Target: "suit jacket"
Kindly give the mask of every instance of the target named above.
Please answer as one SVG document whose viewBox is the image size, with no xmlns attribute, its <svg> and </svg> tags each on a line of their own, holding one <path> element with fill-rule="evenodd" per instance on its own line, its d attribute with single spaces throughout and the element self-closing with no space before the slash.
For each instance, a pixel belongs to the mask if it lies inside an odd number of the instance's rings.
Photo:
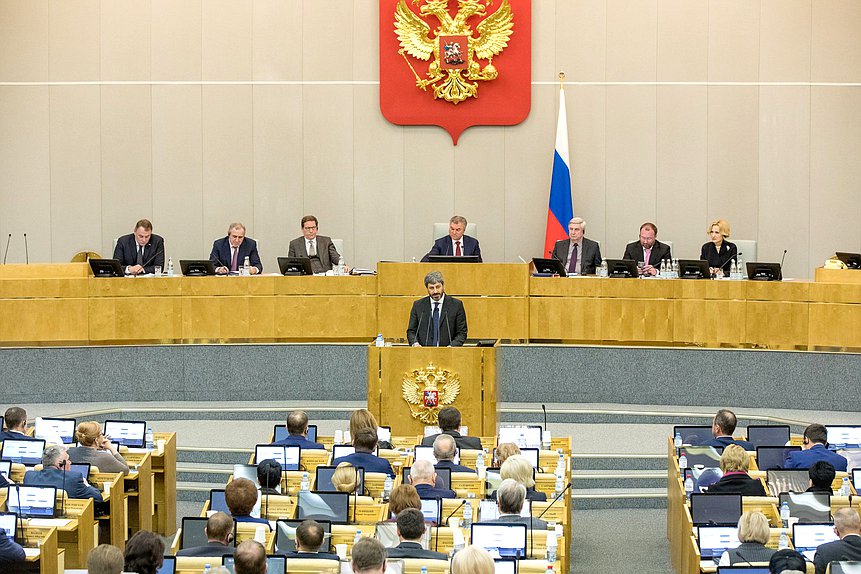
<svg viewBox="0 0 861 574">
<path fill-rule="evenodd" d="M 27 471 L 24 477 L 23 484 L 35 486 L 52 486 L 61 491 L 64 487 L 69 498 L 74 499 L 81 499 L 92 498 L 96 502 L 100 503 L 104 500 L 99 490 L 92 486 L 85 484 L 83 476 L 79 472 L 73 471 L 65 471 L 55 468 L 48 468 L 40 471 Z"/>
<path fill-rule="evenodd" d="M 330 270 L 337 265 L 341 257 L 332 242 L 330 237 L 318 235 L 316 237 L 316 257 L 311 258 L 312 271 L 315 273 L 322 273 Z M 290 241 L 288 251 L 288 257 L 309 257 L 307 249 L 307 241 L 303 236 Z"/>
<path fill-rule="evenodd" d="M 728 436 L 719 436 L 703 442 L 699 446 L 708 446 L 720 448 L 728 446 L 731 444 L 735 444 L 742 447 L 747 451 L 755 451 L 755 448 L 753 444 L 747 441 L 734 439 Z"/>
<path fill-rule="evenodd" d="M 448 469 L 452 472 L 477 473 L 476 471 L 468 467 L 456 464 L 452 461 L 439 461 L 435 466 L 435 468 L 441 468 Z"/>
<path fill-rule="evenodd" d="M 337 554 L 326 552 L 305 552 L 291 551 L 280 553 L 290 559 L 316 559 L 337 560 L 341 560 Z"/>
<path fill-rule="evenodd" d="M 757 542 L 744 542 L 734 549 L 727 550 L 730 565 L 742 565 L 755 562 L 768 562 L 776 550 L 766 547 L 762 544 Z"/>
<path fill-rule="evenodd" d="M 455 491 L 446 489 L 438 489 L 428 484 L 419 484 L 414 486 L 421 499 L 435 499 L 437 498 L 452 499 L 457 497 Z"/>
<path fill-rule="evenodd" d="M 815 444 L 812 448 L 805 450 L 789 452 L 785 460 L 784 468 L 790 469 L 794 468 L 807 469 L 816 462 L 823 460 L 832 464 L 837 472 L 845 472 L 847 469 L 847 459 L 835 452 L 828 450 L 823 444 Z"/>
<path fill-rule="evenodd" d="M 7 565 L 19 562 L 24 562 L 26 557 L 23 548 L 12 539 L 12 538 L 5 535 L 5 531 L 0 531 L 0 565 Z"/>
<path fill-rule="evenodd" d="M 321 444 L 310 441 L 306 437 L 298 435 L 289 435 L 281 440 L 271 444 L 278 446 L 298 446 L 302 449 L 317 449 L 315 450 L 325 449 L 325 447 Z"/>
<path fill-rule="evenodd" d="M 719 253 L 713 242 L 708 242 L 702 245 L 700 259 L 708 261 L 709 267 L 719 268 L 723 269 L 724 276 L 728 277 L 730 274 L 732 261 L 737 259 L 737 248 L 735 244 L 724 240 L 721 245 Z"/>
<path fill-rule="evenodd" d="M 861 560 L 861 536 L 855 535 L 849 535 L 839 540 L 820 545 L 817 549 L 814 558 L 815 574 L 825 574 L 827 566 L 831 561 L 857 561 Z"/>
<path fill-rule="evenodd" d="M 0 488 L 3 488 L 9 485 L 10 484 L 2 474 L 0 474 Z"/>
<path fill-rule="evenodd" d="M 671 251 L 669 246 L 660 242 L 655 239 L 650 255 L 649 261 L 644 263 L 657 267 L 661 261 L 671 258 Z M 635 261 L 642 261 L 643 257 L 643 247 L 638 240 L 627 245 L 624 253 L 623 258 Z"/>
<path fill-rule="evenodd" d="M 388 558 L 406 558 L 436 560 L 449 560 L 446 554 L 429 550 L 425 550 L 420 543 L 404 541 L 395 547 L 386 549 Z"/>
<path fill-rule="evenodd" d="M 440 312 L 439 339 L 439 346 L 462 346 L 466 340 L 468 331 L 466 314 L 461 301 L 449 295 L 445 295 Z M 430 346 L 433 338 L 433 328 L 431 298 L 428 296 L 414 302 L 411 309 L 407 333 L 407 338 L 410 345 L 418 341 L 421 346 Z"/>
<path fill-rule="evenodd" d="M 394 478 L 394 472 L 388 460 L 377 456 L 372 453 L 360 452 L 353 452 L 355 453 L 335 459 L 332 463 L 333 466 L 337 466 L 342 462 L 347 462 L 356 467 L 360 467 L 364 468 L 366 472 L 384 473 Z"/>
<path fill-rule="evenodd" d="M 235 551 L 234 547 L 225 545 L 219 542 L 208 541 L 206 544 L 181 550 L 177 552 L 176 556 L 205 557 L 220 557 L 227 554 L 232 555 Z"/>
<path fill-rule="evenodd" d="M 457 431 L 452 430 L 450 431 L 444 431 L 440 434 L 446 434 L 454 438 L 457 446 L 460 449 L 482 450 L 481 440 L 477 437 L 463 436 Z M 435 434 L 423 438 L 421 442 L 421 446 L 432 446 L 439 434 Z"/>
<path fill-rule="evenodd" d="M 595 275 L 597 267 L 601 265 L 602 259 L 600 252 L 599 244 L 593 240 L 583 237 L 581 241 L 581 251 L 580 255 L 581 263 L 580 275 Z M 567 259 L 571 241 L 569 238 L 565 240 L 557 241 L 553 250 L 553 257 L 562 262 L 567 272 Z"/>
<path fill-rule="evenodd" d="M 159 266 L 164 269 L 165 254 L 164 241 L 162 237 L 156 234 L 152 234 L 148 243 L 144 246 L 143 257 L 144 268 L 145 272 L 150 274 L 154 272 L 154 266 Z M 137 264 L 137 242 L 134 233 L 122 236 L 118 240 L 114 251 L 113 258 L 119 260 L 124 269 L 129 266 L 133 266 Z"/>
<path fill-rule="evenodd" d="M 450 236 L 447 235 L 436 240 L 432 248 L 421 260 L 423 262 L 428 262 L 431 255 L 455 256 L 453 242 Z M 479 262 L 482 262 L 480 248 L 478 240 L 470 236 L 464 235 L 462 238 L 462 255 L 467 256 L 477 256 Z"/>
<path fill-rule="evenodd" d="M 229 239 L 226 235 L 224 238 L 217 239 L 213 244 L 212 250 L 210 256 L 210 260 L 216 268 L 223 266 L 230 268 L 231 262 L 231 248 Z M 245 256 L 249 257 L 251 265 L 257 268 L 259 273 L 262 273 L 263 267 L 258 253 L 256 241 L 246 236 L 239 248 L 237 263 L 239 268 L 242 268 Z"/>
<path fill-rule="evenodd" d="M 268 530 L 272 530 L 271 524 L 268 520 L 264 518 L 254 517 L 249 515 L 241 516 L 233 515 L 234 521 L 239 522 L 252 523 L 266 525 Z"/>
<path fill-rule="evenodd" d="M 517 515 L 503 515 L 496 519 L 484 521 L 488 523 L 509 524 L 525 524 L 533 530 L 547 530 L 547 522 L 540 519 L 524 517 Z"/>
<path fill-rule="evenodd" d="M 746 474 L 726 474 L 719 481 L 708 488 L 707 493 L 710 494 L 716 493 L 723 494 L 740 494 L 744 496 L 767 496 L 765 489 L 760 480 L 752 478 Z"/>
<path fill-rule="evenodd" d="M 25 440 L 29 441 L 40 440 L 33 437 L 23 434 L 16 431 L 10 431 L 9 430 L 0 432 L 0 442 L 7 440 Z"/>
</svg>

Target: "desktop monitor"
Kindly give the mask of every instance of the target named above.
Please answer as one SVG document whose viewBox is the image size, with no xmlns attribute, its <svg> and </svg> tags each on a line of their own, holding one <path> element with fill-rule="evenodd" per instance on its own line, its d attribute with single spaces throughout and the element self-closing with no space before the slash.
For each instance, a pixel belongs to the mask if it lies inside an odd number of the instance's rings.
<svg viewBox="0 0 861 574">
<path fill-rule="evenodd" d="M 479 522 L 472 525 L 471 534 L 471 544 L 485 549 L 493 555 L 510 558 L 523 559 L 527 557 L 527 536 L 528 526 L 524 524 L 513 524 L 483 523 Z"/>
<path fill-rule="evenodd" d="M 437 479 L 435 487 L 439 489 L 444 489 L 451 490 L 451 470 L 447 468 L 434 468 L 437 475 Z M 402 468 L 403 484 L 410 484 L 409 479 L 411 470 L 411 466 Z"/>
<path fill-rule="evenodd" d="M 0 461 L 0 474 L 8 481 L 10 477 L 11 472 L 11 468 L 12 462 L 10 461 Z"/>
<path fill-rule="evenodd" d="M 557 275 L 561 277 L 566 277 L 567 273 L 563 264 L 561 261 L 555 258 L 533 258 L 532 261 L 536 273 L 544 275 Z"/>
<path fill-rule="evenodd" d="M 861 426 L 849 425 L 826 425 L 827 435 L 827 441 L 830 449 L 854 449 L 861 448 Z"/>
<path fill-rule="evenodd" d="M 267 555 L 266 560 L 266 574 L 286 574 L 286 556 L 282 555 Z M 222 558 L 222 566 L 226 568 L 231 574 L 234 574 L 234 556 L 226 553 Z"/>
<path fill-rule="evenodd" d="M 708 261 L 702 260 L 698 260 L 678 259 L 679 271 L 679 278 L 684 279 L 711 279 L 711 272 Z"/>
<path fill-rule="evenodd" d="M 784 446 L 788 444 L 790 440 L 790 429 L 789 425 L 751 425 L 747 427 L 747 439 L 754 447 L 767 446 Z"/>
<path fill-rule="evenodd" d="M 69 470 L 73 472 L 79 472 L 85 480 L 88 478 L 90 472 L 91 464 L 89 463 L 72 463 Z"/>
<path fill-rule="evenodd" d="M 56 436 L 61 439 L 63 444 L 70 444 L 74 442 L 76 426 L 76 420 L 67 418 L 44 418 L 40 417 L 35 419 L 34 437 L 51 442 Z"/>
<path fill-rule="evenodd" d="M 246 478 L 256 484 L 257 478 L 257 464 L 234 464 L 233 471 L 233 479 L 242 478 Z"/>
<path fill-rule="evenodd" d="M 701 425 L 694 426 L 684 425 L 677 425 L 673 427 L 673 438 L 677 434 L 681 435 L 683 445 L 698 446 L 703 442 L 713 439 L 713 434 L 712 427 Z"/>
<path fill-rule="evenodd" d="M 303 520 L 292 520 L 280 519 L 276 522 L 275 535 L 275 548 L 277 552 L 282 553 L 296 551 L 295 541 L 296 537 L 296 530 Z M 324 541 L 320 551 L 329 551 L 331 542 L 331 521 L 317 519 L 316 521 L 322 528 L 324 532 Z"/>
<path fill-rule="evenodd" d="M 278 446 L 267 444 L 258 444 L 255 448 L 255 461 L 258 463 L 263 460 L 271 459 L 280 463 L 283 471 L 300 470 L 300 462 L 301 450 L 299 446 Z"/>
<path fill-rule="evenodd" d="M 540 449 L 542 446 L 542 427 L 537 425 L 532 425 L 528 426 L 500 427 L 498 437 L 498 444 L 505 443 L 513 443 L 521 448 L 533 448 Z"/>
<path fill-rule="evenodd" d="M 714 467 L 698 467 L 694 468 L 689 468 L 684 470 L 684 479 L 691 478 L 693 483 L 693 493 L 701 493 L 706 491 L 723 477 L 723 472 L 720 468 Z"/>
<path fill-rule="evenodd" d="M 285 439 L 289 436 L 286 426 L 287 425 L 281 424 L 274 425 L 273 434 L 274 437 L 273 442 L 278 442 Z M 306 439 L 312 442 L 316 442 L 317 432 L 317 425 L 308 425 L 308 429 Z"/>
<path fill-rule="evenodd" d="M 316 466 L 316 473 L 315 490 L 321 492 L 339 492 L 332 482 L 332 478 L 337 468 L 336 466 L 321 466 Z M 358 475 L 358 482 L 357 491 L 360 495 L 365 493 L 364 480 L 365 469 L 361 467 L 353 467 Z"/>
<path fill-rule="evenodd" d="M 277 257 L 280 273 L 285 276 L 308 276 L 313 274 L 310 258 L 306 257 Z"/>
<path fill-rule="evenodd" d="M 796 446 L 774 447 L 767 447 L 763 446 L 756 449 L 756 456 L 757 466 L 759 470 L 783 469 L 786 457 L 790 451 L 800 451 L 801 447 Z"/>
<path fill-rule="evenodd" d="M 737 526 L 698 526 L 697 544 L 700 550 L 700 555 L 702 560 L 713 560 L 718 561 L 726 550 L 737 548 L 741 543 L 738 538 Z"/>
<path fill-rule="evenodd" d="M 421 510 L 425 520 L 425 522 L 432 522 L 438 524 L 440 524 L 442 516 L 442 499 L 435 498 L 433 499 L 421 499 Z"/>
<path fill-rule="evenodd" d="M 121 445 L 132 448 L 140 448 L 144 446 L 147 423 L 144 421 L 129 421 L 107 420 L 104 424 L 103 434 Z"/>
<path fill-rule="evenodd" d="M 639 276 L 636 262 L 632 260 L 620 259 L 606 259 L 608 271 L 608 276 L 614 278 L 635 278 Z"/>
<path fill-rule="evenodd" d="M 208 518 L 204 517 L 182 517 L 182 529 L 180 541 L 180 549 L 186 549 L 204 545 L 208 542 L 205 529 Z M 232 541 L 228 543 L 228 546 L 235 547 L 236 533 L 236 523 L 234 520 L 234 533 Z"/>
<path fill-rule="evenodd" d="M 176 570 L 176 557 L 174 556 L 167 555 L 163 557 L 163 561 L 162 565 L 156 572 L 156 574 L 175 574 Z"/>
<path fill-rule="evenodd" d="M 861 269 L 861 253 L 837 252 L 836 251 L 835 255 L 839 260 L 845 264 L 847 268 L 852 269 Z"/>
<path fill-rule="evenodd" d="M 703 494 L 693 493 L 690 498 L 690 508 L 693 525 L 719 525 L 736 526 L 742 513 L 742 496 L 738 494 Z"/>
<path fill-rule="evenodd" d="M 802 493 L 807 490 L 809 483 L 809 474 L 807 469 L 769 469 L 766 473 L 768 488 L 774 497 L 781 493 L 792 492 Z"/>
<path fill-rule="evenodd" d="M 212 276 L 216 274 L 215 267 L 211 261 L 207 260 L 180 260 L 180 268 L 183 276 L 196 277 Z"/>
<path fill-rule="evenodd" d="M 812 492 L 789 492 L 779 494 L 779 508 L 786 502 L 790 510 L 790 516 L 797 517 L 800 523 L 823 523 L 831 521 L 830 494 L 826 493 Z"/>
<path fill-rule="evenodd" d="M 723 451 L 723 447 L 700 446 L 690 446 L 680 448 L 680 457 L 683 452 L 687 459 L 687 463 L 686 468 L 692 468 L 699 466 L 711 468 L 720 466 L 720 459 Z"/>
<path fill-rule="evenodd" d="M 833 523 L 795 523 L 792 527 L 792 539 L 793 545 L 797 551 L 803 554 L 809 561 L 813 560 L 816 550 L 820 545 L 840 539 L 834 531 L 834 527 Z"/>
<path fill-rule="evenodd" d="M 781 263 L 753 262 L 747 262 L 746 264 L 747 276 L 749 280 L 768 281 L 782 281 Z"/>
<path fill-rule="evenodd" d="M 8 439 L 2 442 L 2 448 L 0 448 L 0 460 L 8 461 L 25 465 L 30 467 L 41 463 L 42 454 L 45 448 L 45 440 L 24 440 Z"/>
<path fill-rule="evenodd" d="M 211 489 L 209 495 L 209 510 L 216 512 L 223 512 L 229 515 L 232 515 L 226 503 L 225 493 L 225 489 Z"/>
<path fill-rule="evenodd" d="M 335 524 L 345 524 L 349 522 L 349 494 L 311 491 L 299 491 L 297 497 L 297 519 L 319 519 L 328 520 Z"/>
<path fill-rule="evenodd" d="M 98 259 L 92 258 L 88 260 L 94 276 L 97 277 L 124 277 L 124 270 L 119 260 L 113 259 Z"/>
<path fill-rule="evenodd" d="M 56 514 L 56 487 L 40 486 L 9 485 L 7 489 L 7 507 L 8 511 L 16 514 L 23 518 L 54 518 Z"/>
</svg>

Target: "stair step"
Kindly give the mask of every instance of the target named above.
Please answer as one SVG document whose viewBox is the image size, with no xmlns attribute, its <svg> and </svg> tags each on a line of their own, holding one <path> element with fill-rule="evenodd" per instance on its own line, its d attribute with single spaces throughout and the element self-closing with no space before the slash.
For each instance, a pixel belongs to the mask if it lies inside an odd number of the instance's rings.
<svg viewBox="0 0 861 574">
<path fill-rule="evenodd" d="M 177 448 L 177 459 L 178 463 L 189 463 L 222 464 L 228 465 L 239 464 L 247 464 L 253 452 L 253 449 L 243 448 L 196 447 L 183 447 L 181 446 Z"/>
<path fill-rule="evenodd" d="M 666 508 L 666 488 L 629 488 L 627 489 L 579 489 L 574 491 L 572 495 L 573 508 L 590 510 L 595 509 L 651 508 Z"/>
<path fill-rule="evenodd" d="M 667 454 L 661 454 L 602 453 L 573 453 L 571 456 L 573 469 L 578 470 L 629 471 L 657 471 L 662 470 L 666 473 L 667 463 Z"/>
</svg>

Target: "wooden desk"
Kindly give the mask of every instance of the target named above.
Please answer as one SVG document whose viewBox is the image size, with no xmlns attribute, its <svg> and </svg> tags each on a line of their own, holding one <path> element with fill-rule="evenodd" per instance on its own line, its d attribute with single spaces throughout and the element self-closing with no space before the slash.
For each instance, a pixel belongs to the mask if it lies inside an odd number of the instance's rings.
<svg viewBox="0 0 861 574">
<path fill-rule="evenodd" d="M 164 536 L 169 536 L 176 531 L 176 463 L 177 459 L 176 448 L 176 432 L 154 432 L 154 439 L 157 445 L 160 440 L 165 440 L 165 447 L 160 455 L 157 450 L 151 453 L 152 482 L 153 486 L 152 496 L 154 511 L 151 524 L 155 531 Z"/>
<path fill-rule="evenodd" d="M 97 518 L 100 533 L 99 540 L 124 549 L 128 531 L 128 506 L 126 498 L 123 492 L 123 473 L 100 473 L 91 472 L 88 477 L 88 482 L 102 492 L 104 501 L 108 503 L 109 512 L 107 516 L 101 516 Z M 109 485 L 110 494 L 105 493 L 105 485 Z"/>
<path fill-rule="evenodd" d="M 853 269 L 827 269 L 820 267 L 815 269 L 814 280 L 817 283 L 832 283 L 855 284 L 861 284 L 861 270 Z"/>
<path fill-rule="evenodd" d="M 127 451 L 122 454 L 130 468 L 130 473 L 124 477 L 123 490 L 128 508 L 128 525 L 131 535 L 140 530 L 152 530 L 155 511 L 154 499 L 155 483 L 155 475 L 153 471 L 153 461 L 156 451 L 149 452 L 131 452 Z"/>
<path fill-rule="evenodd" d="M 39 574 L 55 574 L 64 570 L 61 566 L 59 556 L 61 552 L 58 548 L 58 536 L 56 527 L 48 527 L 34 526 L 27 523 L 30 521 L 26 521 L 23 529 L 24 543 L 24 547 L 28 549 L 35 548 L 39 549 L 38 555 L 28 556 L 25 561 L 29 564 L 38 564 Z"/>
</svg>

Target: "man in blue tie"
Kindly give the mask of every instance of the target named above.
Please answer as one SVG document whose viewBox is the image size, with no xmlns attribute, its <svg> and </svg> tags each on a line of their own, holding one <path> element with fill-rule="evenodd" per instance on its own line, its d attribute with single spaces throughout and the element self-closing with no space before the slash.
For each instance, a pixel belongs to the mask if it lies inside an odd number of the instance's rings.
<svg viewBox="0 0 861 574">
<path fill-rule="evenodd" d="M 437 271 L 432 271 L 425 276 L 424 283 L 428 292 L 428 296 L 413 303 L 410 315 L 407 336 L 409 344 L 415 346 L 462 346 L 467 339 L 467 321 L 463 303 L 459 300 L 445 294 L 443 275 Z"/>
</svg>

